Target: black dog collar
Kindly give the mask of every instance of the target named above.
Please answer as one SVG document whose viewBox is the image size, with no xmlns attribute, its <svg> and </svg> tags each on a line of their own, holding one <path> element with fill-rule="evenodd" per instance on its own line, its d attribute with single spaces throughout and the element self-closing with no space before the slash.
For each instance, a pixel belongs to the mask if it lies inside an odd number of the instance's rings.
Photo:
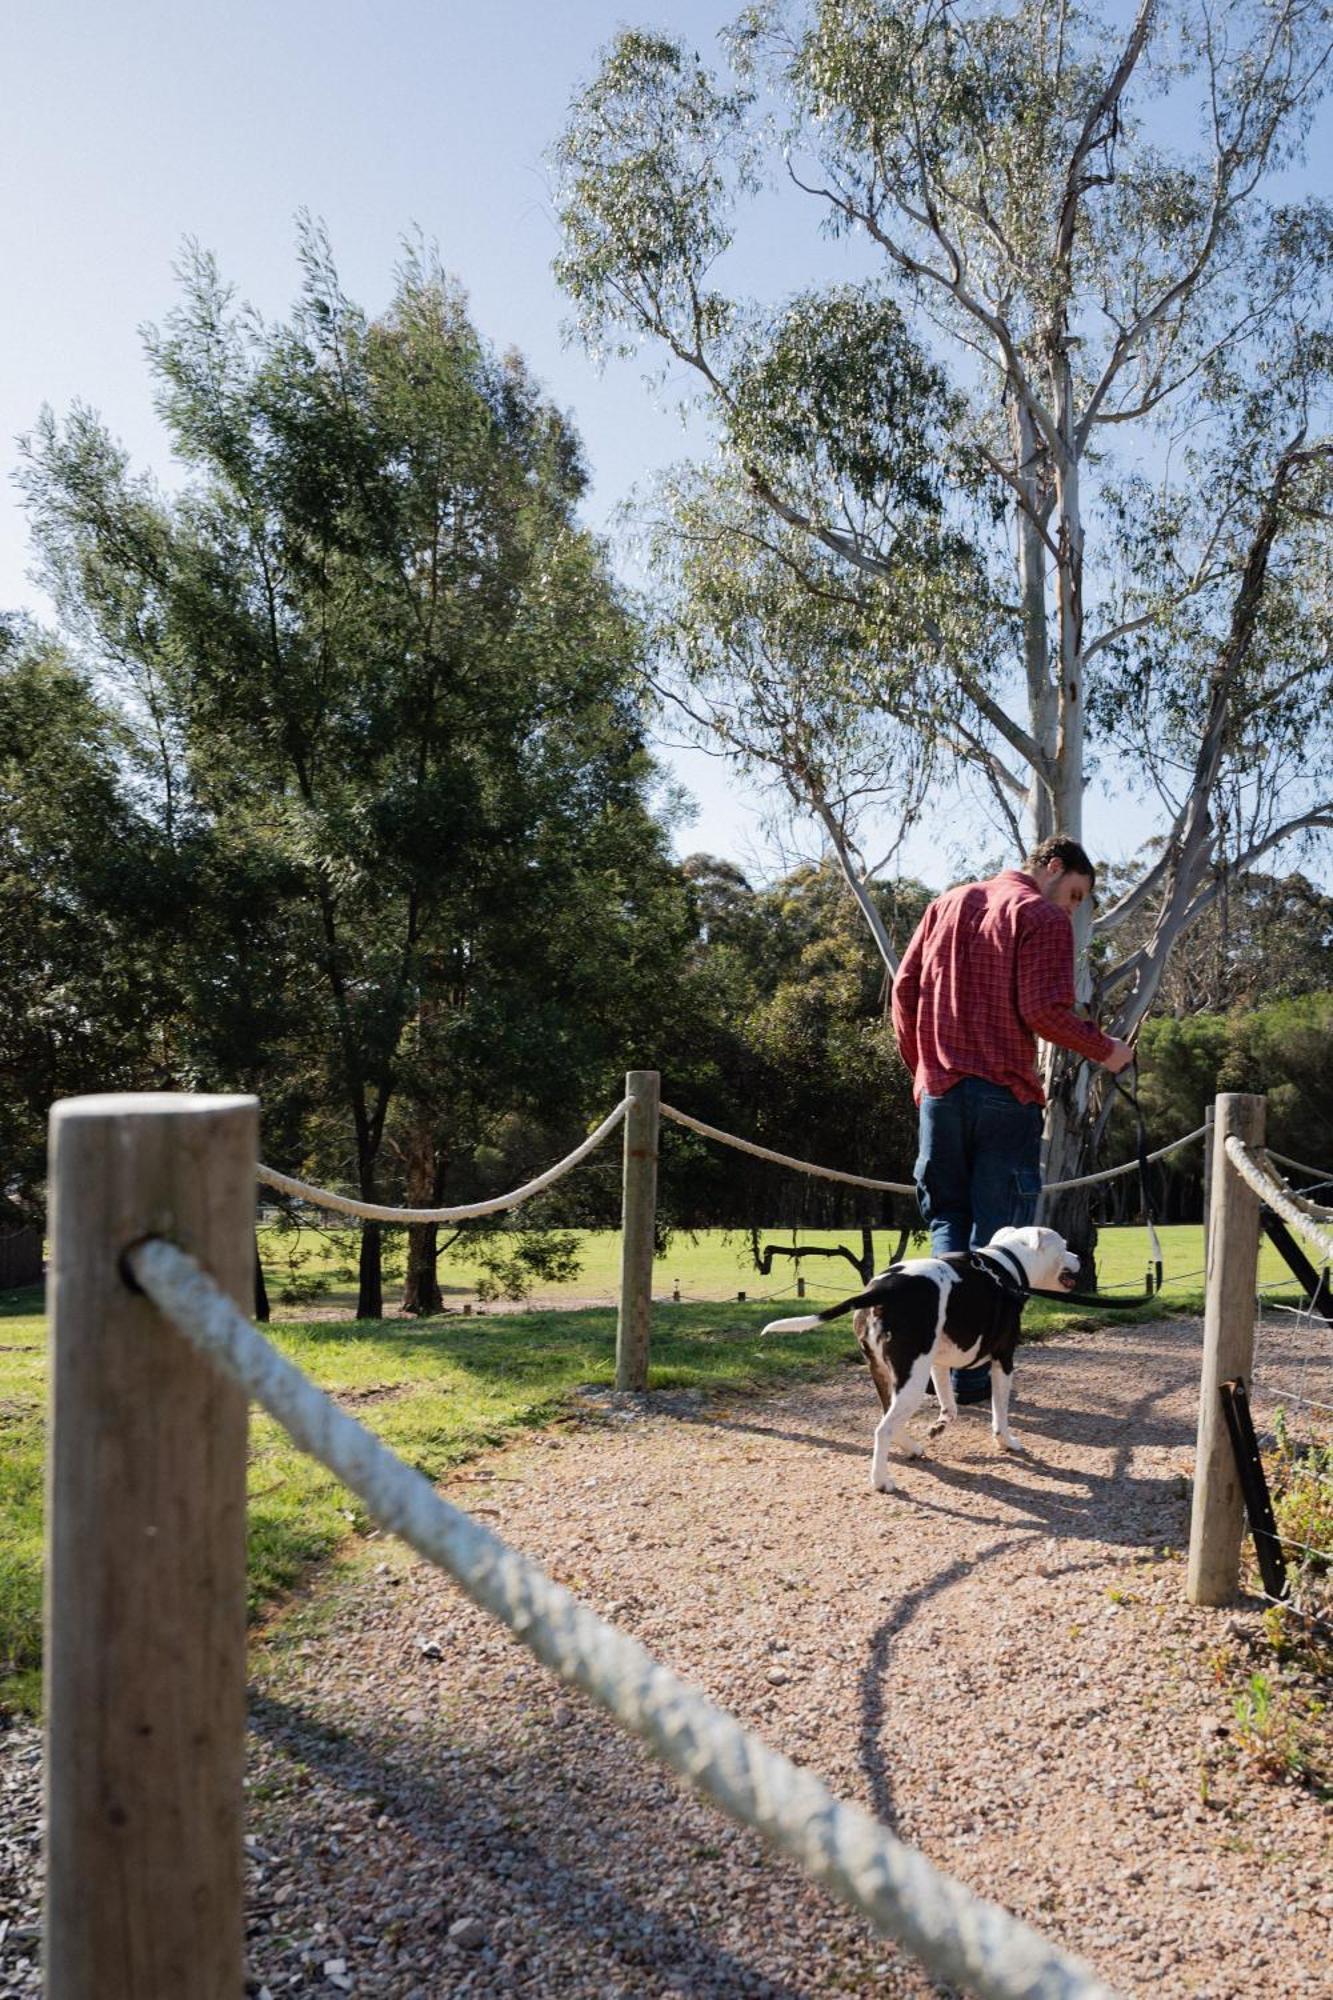
<svg viewBox="0 0 1333 2000">
<path fill-rule="evenodd" d="M 987 1246 L 973 1252 L 974 1260 L 986 1260 L 983 1265 L 988 1275 L 1004 1289 L 1014 1292 L 1021 1298 L 1025 1299 L 1031 1291 L 1031 1286 L 1025 1269 L 1014 1253 L 1002 1247 Z M 1003 1258 L 1005 1264 L 997 1269 L 992 1261 Z"/>
</svg>

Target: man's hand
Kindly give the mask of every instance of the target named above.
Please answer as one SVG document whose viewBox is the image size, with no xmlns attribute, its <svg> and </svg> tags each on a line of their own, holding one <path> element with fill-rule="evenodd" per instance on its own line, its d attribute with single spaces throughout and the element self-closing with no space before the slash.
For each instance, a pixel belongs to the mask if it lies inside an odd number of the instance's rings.
<svg viewBox="0 0 1333 2000">
<path fill-rule="evenodd" d="M 1113 1037 L 1111 1053 L 1103 1059 L 1103 1066 L 1113 1075 L 1117 1075 L 1135 1060 L 1135 1051 L 1129 1043 Z"/>
</svg>

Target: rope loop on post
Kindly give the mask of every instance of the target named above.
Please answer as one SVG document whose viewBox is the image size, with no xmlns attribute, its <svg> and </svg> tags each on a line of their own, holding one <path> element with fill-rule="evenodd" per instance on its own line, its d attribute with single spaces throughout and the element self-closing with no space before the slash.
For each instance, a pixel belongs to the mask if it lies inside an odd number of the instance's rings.
<svg viewBox="0 0 1333 2000">
<path fill-rule="evenodd" d="M 1333 1262 L 1333 1233 L 1319 1226 L 1290 1195 L 1289 1191 L 1266 1170 L 1238 1137 L 1231 1135 L 1225 1142 L 1226 1157 L 1239 1175 L 1259 1198 L 1311 1244 L 1325 1262 Z"/>
</svg>

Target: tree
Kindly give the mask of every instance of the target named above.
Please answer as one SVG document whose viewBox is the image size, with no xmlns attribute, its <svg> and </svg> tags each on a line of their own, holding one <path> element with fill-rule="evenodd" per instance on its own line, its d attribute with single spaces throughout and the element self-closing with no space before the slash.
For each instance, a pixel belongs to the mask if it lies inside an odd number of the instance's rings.
<svg viewBox="0 0 1333 2000">
<path fill-rule="evenodd" d="M 271 328 L 237 304 L 207 255 L 187 256 L 182 307 L 146 342 L 163 418 L 188 482 L 175 499 L 137 477 L 91 412 L 43 418 L 27 448 L 26 480 L 38 541 L 67 626 L 136 714 L 165 823 L 204 826 L 219 853 L 268 857 L 269 896 L 281 909 L 286 990 L 302 1011 L 289 1022 L 282 1067 L 317 1171 L 350 1174 L 362 1196 L 375 1201 L 389 1171 L 413 1206 L 440 1202 L 462 1147 L 525 1093 L 542 1109 L 586 1074 L 620 1029 L 611 994 L 639 897 L 666 871 L 662 834 L 648 813 L 635 630 L 596 544 L 575 520 L 584 480 L 576 437 L 513 354 L 497 359 L 475 334 L 459 290 L 426 252 L 408 252 L 388 312 L 373 320 L 344 296 L 322 231 L 302 226 L 303 287 L 289 322 Z M 382 1311 L 379 1226 L 363 1231 L 358 1316 Z M 415 1302 L 432 1304 L 434 1239 L 414 1239 Z M 594 964 L 606 1010 L 593 1032 Z"/>
<path fill-rule="evenodd" d="M 1333 897 L 1300 871 L 1281 877 L 1253 869 L 1227 878 L 1218 897 L 1192 927 L 1188 951 L 1176 954 L 1166 968 L 1157 997 L 1158 1008 L 1177 1016 L 1253 1009 L 1277 998 L 1333 989 Z M 1125 926 L 1124 943 L 1131 950 L 1151 935 L 1147 913 Z"/>
<path fill-rule="evenodd" d="M 868 880 L 856 848 L 858 770 L 875 749 L 884 796 L 913 811 L 941 756 L 981 778 L 1016 849 L 1055 830 L 1081 836 L 1085 795 L 1101 760 L 1116 757 L 1163 812 L 1158 853 L 1080 939 L 1085 994 L 1117 1034 L 1130 1035 L 1154 1001 L 1173 949 L 1230 878 L 1287 841 L 1333 826 L 1329 768 L 1329 272 L 1333 219 L 1324 201 L 1285 196 L 1278 176 L 1297 162 L 1330 66 L 1329 14 L 1317 0 L 1143 0 L 1130 21 L 1043 0 L 826 1 L 801 9 L 754 5 L 725 37 L 734 79 L 722 84 L 677 40 L 626 31 L 576 103 L 557 152 L 565 246 L 557 267 L 590 347 L 628 352 L 646 340 L 691 375 L 719 435 L 721 471 L 681 475 L 663 497 L 658 538 L 677 542 L 667 617 L 686 697 L 743 759 L 768 765 L 818 815 L 853 886 Z M 772 133 L 786 177 L 833 233 L 854 237 L 871 259 L 868 276 L 767 307 L 728 295 L 719 274 Z M 1093 1139 L 1088 1068 L 1052 1058 L 1047 1135 L 1051 1178 L 1080 1172 Z M 1147 936 L 1122 951 L 1126 926 L 1147 915 Z"/>
<path fill-rule="evenodd" d="M 144 938 L 130 939 L 124 921 L 134 875 L 153 845 L 152 829 L 133 810 L 123 779 L 123 750 L 115 720 L 56 644 L 16 619 L 0 624 L 0 1037 L 0 1189 L 35 1225 L 45 1224 L 46 1121 L 52 1099 L 90 1089 L 133 1088 L 145 1083 L 154 1063 L 151 1043 L 138 998 L 152 977 Z"/>
</svg>

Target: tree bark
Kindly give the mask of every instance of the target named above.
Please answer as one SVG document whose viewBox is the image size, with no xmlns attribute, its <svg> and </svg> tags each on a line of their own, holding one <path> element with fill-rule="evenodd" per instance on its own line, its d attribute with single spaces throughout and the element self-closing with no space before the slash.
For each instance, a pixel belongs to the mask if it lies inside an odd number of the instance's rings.
<svg viewBox="0 0 1333 2000">
<path fill-rule="evenodd" d="M 408 1225 L 408 1256 L 402 1303 L 403 1311 L 420 1316 L 433 1316 L 443 1312 L 443 1298 L 438 1275 L 438 1224 Z M 408 1207 L 435 1207 L 441 1202 L 446 1164 L 437 1152 L 429 1124 L 424 1119 L 416 1124 L 409 1143 L 406 1183 Z"/>
<path fill-rule="evenodd" d="M 382 1260 L 382 1231 L 380 1222 L 367 1220 L 362 1223 L 359 1264 L 359 1284 L 356 1316 L 358 1320 L 378 1320 L 383 1318 Z M 363 1187 L 363 1199 L 374 1199 L 373 1194 Z"/>
<path fill-rule="evenodd" d="M 1017 551 L 1030 734 L 1044 756 L 1052 756 L 1056 741 L 1056 698 L 1050 675 L 1045 576 L 1047 556 L 1044 531 L 1041 470 L 1043 449 L 1027 406 L 1017 394 L 1011 403 L 1017 482 L 1022 496 L 1017 511 Z M 1057 831 L 1055 803 L 1042 771 L 1032 769 L 1027 804 L 1034 845 Z"/>
</svg>

